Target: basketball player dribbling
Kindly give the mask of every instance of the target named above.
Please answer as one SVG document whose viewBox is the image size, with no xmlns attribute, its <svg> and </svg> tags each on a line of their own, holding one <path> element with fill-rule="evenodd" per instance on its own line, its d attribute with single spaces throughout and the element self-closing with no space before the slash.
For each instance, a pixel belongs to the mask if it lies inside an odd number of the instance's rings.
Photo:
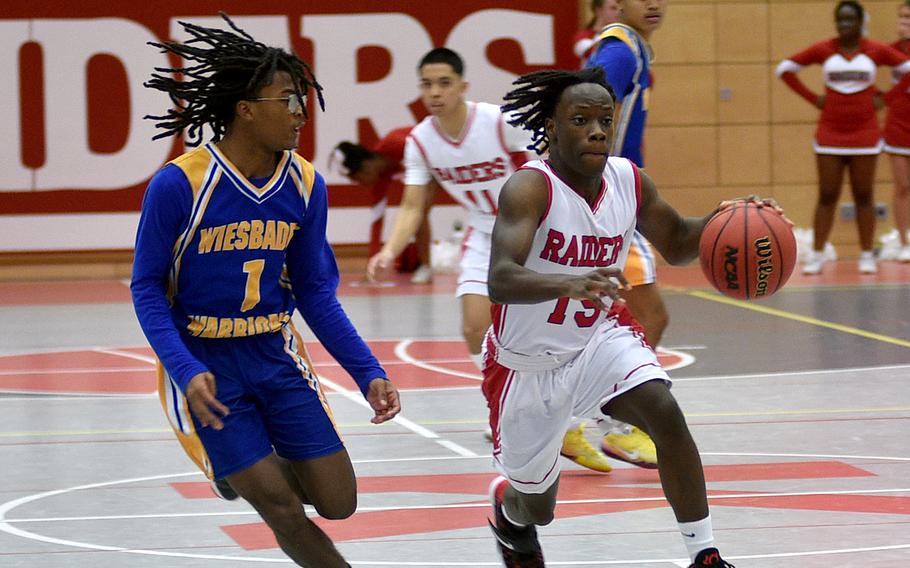
<svg viewBox="0 0 910 568">
<path fill-rule="evenodd" d="M 658 195 L 654 182 L 629 159 L 609 156 L 615 98 L 600 67 L 576 71 L 540 71 L 519 78 L 503 109 L 515 117 L 511 123 L 531 131 L 538 154 L 550 150 L 548 159 L 528 162 L 503 185 L 492 240 L 489 289 L 494 306 L 493 325 L 487 333 L 483 391 L 488 401 L 494 435 L 494 462 L 501 475 L 490 486 L 494 510 L 493 530 L 506 567 L 543 568 L 544 562 L 535 527 L 553 521 L 560 471 L 558 456 L 562 434 L 573 416 L 609 415 L 643 429 L 656 443 L 661 484 L 675 515 L 693 567 L 729 568 L 715 547 L 700 456 L 678 404 L 670 392 L 670 380 L 621 301 L 616 301 L 626 282 L 622 272 L 636 226 L 671 264 L 686 264 L 698 255 L 700 235 L 711 216 L 736 202 L 728 200 L 706 217 L 683 217 Z"/>
<path fill-rule="evenodd" d="M 487 282 L 490 254 L 490 237 L 497 210 L 497 202 L 502 184 L 516 169 L 517 156 L 524 164 L 529 138 L 522 130 L 509 125 L 497 105 L 468 101 L 463 97 L 469 85 L 464 79 L 464 65 L 460 56 L 448 48 L 436 48 L 427 53 L 418 64 L 422 100 L 430 114 L 412 129 L 405 146 L 405 186 L 399 211 L 388 239 L 382 249 L 368 261 L 367 276 L 371 279 L 383 278 L 418 229 L 429 185 L 435 182 L 469 211 L 468 228 L 464 242 L 456 295 L 461 301 L 463 335 L 475 364 L 481 369 L 481 350 L 484 334 L 491 324 Z M 596 471 L 607 472 L 611 470 L 608 459 L 584 438 L 583 425 L 579 424 L 566 432 L 562 453 L 577 463 Z"/>
</svg>

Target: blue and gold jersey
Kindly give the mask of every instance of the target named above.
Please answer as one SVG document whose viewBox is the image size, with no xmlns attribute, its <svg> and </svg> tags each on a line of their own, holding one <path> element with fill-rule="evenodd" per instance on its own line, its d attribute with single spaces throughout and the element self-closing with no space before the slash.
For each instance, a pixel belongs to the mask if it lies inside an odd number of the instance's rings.
<svg viewBox="0 0 910 568">
<path fill-rule="evenodd" d="M 292 151 L 282 152 L 271 178 L 247 180 L 213 143 L 184 154 L 166 165 L 152 178 L 144 199 L 137 237 L 132 284 L 134 305 L 145 334 L 170 375 L 184 388 L 192 376 L 207 370 L 182 344 L 181 336 L 215 339 L 244 337 L 280 331 L 289 322 L 296 305 L 315 334 L 364 389 L 371 379 L 386 375 L 354 329 L 334 295 L 340 278 L 334 256 L 326 240 L 327 199 L 325 182 L 310 163 Z"/>
<path fill-rule="evenodd" d="M 599 35 L 597 46 L 587 63 L 587 67 L 601 66 L 605 71 L 607 79 L 616 94 L 617 102 L 621 103 L 620 115 L 615 119 L 613 144 L 611 155 L 628 158 L 640 167 L 644 167 L 642 145 L 651 85 L 650 66 L 652 55 L 650 47 L 634 29 L 624 24 L 616 23 L 605 27 Z"/>
</svg>

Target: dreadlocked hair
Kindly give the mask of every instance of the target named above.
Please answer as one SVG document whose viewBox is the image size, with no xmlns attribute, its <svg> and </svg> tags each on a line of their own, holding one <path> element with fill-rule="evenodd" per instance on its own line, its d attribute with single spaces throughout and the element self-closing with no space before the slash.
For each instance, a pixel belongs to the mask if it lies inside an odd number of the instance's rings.
<svg viewBox="0 0 910 568">
<path fill-rule="evenodd" d="M 532 143 L 526 148 L 540 154 L 545 152 L 550 145 L 545 130 L 546 119 L 552 117 L 560 97 L 564 90 L 577 84 L 592 83 L 604 87 L 615 101 L 615 93 L 607 81 L 602 67 L 596 66 L 576 71 L 544 70 L 524 75 L 516 79 L 512 84 L 520 86 L 506 94 L 503 98 L 507 103 L 500 108 L 503 113 L 510 114 L 512 118 L 508 120 L 509 124 L 530 131 L 532 135 Z"/>
<path fill-rule="evenodd" d="M 255 98 L 259 89 L 271 83 L 277 71 L 286 71 L 293 79 L 295 94 L 301 101 L 304 115 L 308 116 L 306 105 L 306 94 L 311 88 L 316 92 L 320 108 L 324 110 L 325 104 L 321 87 L 309 66 L 293 53 L 258 42 L 233 22 L 227 14 L 219 12 L 233 31 L 205 27 L 185 22 L 178 22 L 192 38 L 184 42 L 147 42 L 152 46 L 181 58 L 186 62 L 185 66 L 172 68 L 158 67 L 144 86 L 167 93 L 175 106 L 161 116 L 145 115 L 146 119 L 157 120 L 156 127 L 163 129 L 153 139 L 173 136 L 187 130 L 188 146 L 198 146 L 201 141 L 203 125 L 209 124 L 214 132 L 212 141 L 219 141 L 233 120 L 235 104 L 241 100 Z M 182 75 L 182 80 L 174 79 L 175 74 Z"/>
</svg>

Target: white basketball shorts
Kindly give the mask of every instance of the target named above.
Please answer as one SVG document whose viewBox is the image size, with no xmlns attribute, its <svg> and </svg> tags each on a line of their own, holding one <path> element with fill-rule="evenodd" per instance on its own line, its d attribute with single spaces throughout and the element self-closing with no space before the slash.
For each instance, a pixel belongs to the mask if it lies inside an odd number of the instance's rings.
<svg viewBox="0 0 910 568">
<path fill-rule="evenodd" d="M 517 371 L 504 367 L 496 361 L 494 344 L 489 335 L 485 343 L 484 378 L 483 389 L 490 411 L 490 422 L 494 437 L 494 465 L 521 493 L 543 494 L 558 478 L 560 471 L 560 452 L 564 436 L 573 416 L 588 417 L 602 417 L 601 408 L 610 400 L 648 381 L 661 380 L 670 385 L 671 381 L 640 333 L 614 320 L 606 320 L 595 332 L 582 351 L 571 361 L 555 369 L 544 371 Z"/>
<path fill-rule="evenodd" d="M 488 296 L 488 275 L 491 252 L 491 234 L 477 230 L 473 228 L 469 228 L 462 243 L 462 255 L 460 263 L 460 270 L 456 292 L 456 298 L 469 294 Z"/>
</svg>

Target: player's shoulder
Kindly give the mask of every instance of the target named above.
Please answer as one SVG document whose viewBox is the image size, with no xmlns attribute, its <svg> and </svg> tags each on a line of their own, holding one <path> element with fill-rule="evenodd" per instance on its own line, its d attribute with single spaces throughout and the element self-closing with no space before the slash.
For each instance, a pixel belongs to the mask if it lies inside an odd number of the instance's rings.
<svg viewBox="0 0 910 568">
<path fill-rule="evenodd" d="M 634 179 L 637 175 L 638 166 L 628 158 L 616 156 L 609 156 L 604 171 L 605 175 L 618 179 Z"/>
<path fill-rule="evenodd" d="M 204 146 L 199 146 L 169 161 L 155 174 L 150 183 L 150 187 L 166 188 L 175 189 L 189 185 L 190 189 L 195 193 L 203 184 L 205 173 L 209 170 L 213 157 L 209 150 Z"/>
<path fill-rule="evenodd" d="M 641 48 L 638 39 L 639 35 L 634 29 L 627 25 L 620 23 L 614 23 L 603 28 L 598 37 L 598 41 L 604 46 L 611 44 L 625 46 L 634 53 L 638 53 Z"/>
</svg>

